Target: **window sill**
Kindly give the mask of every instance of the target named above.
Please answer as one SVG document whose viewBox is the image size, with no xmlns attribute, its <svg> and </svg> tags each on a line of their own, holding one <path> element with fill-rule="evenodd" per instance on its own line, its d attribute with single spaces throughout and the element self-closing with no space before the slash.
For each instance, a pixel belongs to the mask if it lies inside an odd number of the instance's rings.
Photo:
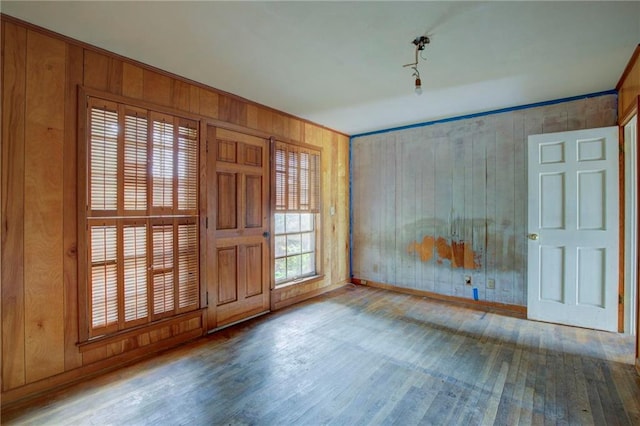
<svg viewBox="0 0 640 426">
<path fill-rule="evenodd" d="M 296 280 L 290 281 L 276 285 L 273 290 L 280 290 L 289 287 L 297 286 L 311 283 L 319 281 L 325 278 L 323 273 L 318 275 L 314 275 L 300 278 Z"/>
</svg>

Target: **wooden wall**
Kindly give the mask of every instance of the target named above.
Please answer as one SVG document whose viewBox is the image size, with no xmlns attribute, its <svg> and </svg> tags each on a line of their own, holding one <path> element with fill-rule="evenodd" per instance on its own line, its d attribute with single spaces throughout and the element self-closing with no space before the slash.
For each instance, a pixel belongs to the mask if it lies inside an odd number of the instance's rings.
<svg viewBox="0 0 640 426">
<path fill-rule="evenodd" d="M 627 66 L 624 71 L 616 88 L 619 94 L 618 106 L 619 114 L 619 120 L 618 124 L 622 126 L 626 125 L 631 118 L 640 112 L 640 43 L 632 55 Z M 636 370 L 640 376 L 640 281 L 636 282 L 637 309 L 636 346 Z M 640 242 L 640 235 L 631 236 L 625 234 L 623 238 L 635 238 Z M 640 265 L 640 258 L 637 258 L 638 265 Z M 637 209 L 640 211 L 640 204 Z M 637 140 L 640 140 L 640 136 Z M 640 150 L 638 152 L 640 156 Z"/>
<path fill-rule="evenodd" d="M 99 343 L 78 347 L 77 193 L 77 94 L 79 86 L 102 91 L 194 114 L 215 125 L 291 142 L 302 142 L 322 148 L 323 221 L 322 228 L 324 277 L 311 283 L 277 290 L 272 294 L 272 306 L 277 308 L 312 296 L 344 284 L 348 279 L 348 137 L 297 118 L 126 59 L 2 15 L 2 224 L 1 228 L 2 294 L 2 403 L 7 404 L 30 395 L 110 368 L 203 334 L 206 330 L 205 311 L 188 314 L 139 333 L 133 332 Z"/>
<path fill-rule="evenodd" d="M 618 106 L 619 116 L 621 123 L 629 118 L 637 109 L 638 96 L 640 96 L 640 43 L 636 48 L 631 57 L 627 66 L 624 71 L 616 88 L 619 95 Z"/>
<path fill-rule="evenodd" d="M 392 132 L 354 138 L 352 142 L 353 192 L 353 277 L 375 283 L 452 297 L 473 299 L 473 288 L 477 288 L 481 301 L 520 306 L 526 306 L 526 228 L 527 212 L 526 147 L 527 135 L 616 125 L 617 97 L 612 94 L 591 98 Z M 472 286 L 465 285 L 465 277 L 470 277 Z M 489 280 L 494 280 L 495 288 L 490 288 Z"/>
</svg>

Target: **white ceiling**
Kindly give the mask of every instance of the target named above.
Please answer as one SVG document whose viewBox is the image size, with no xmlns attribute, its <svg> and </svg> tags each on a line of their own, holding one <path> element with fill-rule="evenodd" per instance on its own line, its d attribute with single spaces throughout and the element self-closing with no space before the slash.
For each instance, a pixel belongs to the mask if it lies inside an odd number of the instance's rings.
<svg viewBox="0 0 640 426">
<path fill-rule="evenodd" d="M 1 12 L 188 78 L 350 134 L 613 89 L 640 38 L 640 2 L 575 2 L 180 2 L 56 2 L 15 2 L 2 0 Z M 416 97 L 410 70 L 401 66 L 414 60 L 413 38 L 426 34 L 432 38 L 419 65 L 424 93 Z"/>
</svg>

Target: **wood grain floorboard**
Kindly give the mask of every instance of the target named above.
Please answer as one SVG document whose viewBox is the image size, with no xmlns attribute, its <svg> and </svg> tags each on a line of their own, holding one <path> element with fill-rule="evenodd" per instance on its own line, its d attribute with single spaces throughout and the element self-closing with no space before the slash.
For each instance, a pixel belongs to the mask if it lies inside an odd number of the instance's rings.
<svg viewBox="0 0 640 426">
<path fill-rule="evenodd" d="M 534 322 L 470 309 L 424 298 L 364 287 L 350 285 L 323 296 L 229 328 L 139 363 L 2 411 L 1 424 L 190 425 L 368 425 L 372 424 L 399 425 L 428 424 L 441 425 L 640 425 L 640 380 L 633 367 L 634 338 L 616 334 Z"/>
</svg>

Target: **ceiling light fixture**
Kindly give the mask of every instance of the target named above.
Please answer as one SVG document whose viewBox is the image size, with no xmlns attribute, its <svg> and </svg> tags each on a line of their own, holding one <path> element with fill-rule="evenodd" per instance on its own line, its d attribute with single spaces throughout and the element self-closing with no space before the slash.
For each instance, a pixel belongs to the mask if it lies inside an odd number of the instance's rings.
<svg viewBox="0 0 640 426">
<path fill-rule="evenodd" d="M 419 36 L 411 42 L 416 46 L 415 51 L 415 62 L 403 65 L 403 67 L 410 67 L 413 71 L 412 77 L 415 77 L 415 91 L 416 95 L 422 95 L 422 87 L 421 83 L 420 74 L 418 70 L 418 60 L 419 62 L 418 52 L 425 49 L 426 45 L 430 43 L 429 37 L 425 36 Z"/>
</svg>

